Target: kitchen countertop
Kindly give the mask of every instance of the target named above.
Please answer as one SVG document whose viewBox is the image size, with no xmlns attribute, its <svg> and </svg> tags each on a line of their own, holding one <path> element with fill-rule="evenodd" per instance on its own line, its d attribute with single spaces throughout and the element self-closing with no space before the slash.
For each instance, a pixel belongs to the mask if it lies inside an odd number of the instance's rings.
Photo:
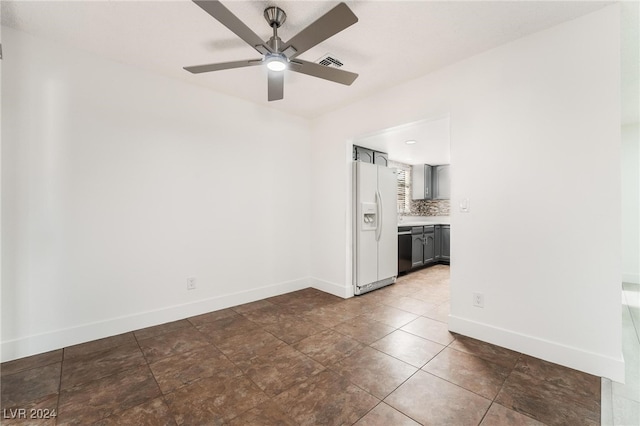
<svg viewBox="0 0 640 426">
<path fill-rule="evenodd" d="M 431 216 L 417 217 L 399 217 L 398 223 L 398 227 L 405 226 L 413 226 L 436 225 L 450 225 L 450 216 Z"/>
</svg>

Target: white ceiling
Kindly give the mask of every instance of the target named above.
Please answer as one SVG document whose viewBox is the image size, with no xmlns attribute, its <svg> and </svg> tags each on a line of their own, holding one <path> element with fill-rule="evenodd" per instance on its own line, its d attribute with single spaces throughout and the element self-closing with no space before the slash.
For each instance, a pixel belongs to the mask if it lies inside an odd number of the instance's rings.
<svg viewBox="0 0 640 426">
<path fill-rule="evenodd" d="M 267 78 L 260 66 L 193 75 L 183 70 L 183 66 L 257 58 L 258 54 L 222 25 L 189 0 L 165 1 L 3 1 L 1 3 L 2 24 L 48 39 L 68 44 L 116 61 L 185 81 L 280 110 L 310 118 L 494 47 L 599 9 L 612 2 L 585 1 L 499 2 L 471 1 L 467 2 L 403 1 L 346 1 L 359 18 L 359 22 L 301 55 L 301 59 L 315 61 L 326 53 L 332 53 L 345 64 L 343 69 L 361 74 L 352 86 L 345 86 L 289 71 L 285 77 L 285 100 L 267 103 Z M 225 5 L 260 36 L 267 39 L 272 33 L 261 14 L 266 6 L 279 5 L 289 16 L 278 34 L 286 41 L 335 5 L 336 1 L 260 1 L 223 1 Z M 632 75 L 624 83 L 638 86 L 638 75 Z M 629 67 L 637 69 L 637 61 L 631 61 Z M 631 35 L 631 49 L 638 46 Z M 5 48 L 5 60 L 12 53 Z"/>
<path fill-rule="evenodd" d="M 440 117 L 434 117 L 416 122 L 401 125 L 368 135 L 364 135 L 352 141 L 356 145 L 387 153 L 389 159 L 406 164 L 426 164 L 437 165 L 450 163 L 450 136 L 449 115 Z M 413 140 L 414 144 L 406 144 L 407 140 Z"/>
</svg>

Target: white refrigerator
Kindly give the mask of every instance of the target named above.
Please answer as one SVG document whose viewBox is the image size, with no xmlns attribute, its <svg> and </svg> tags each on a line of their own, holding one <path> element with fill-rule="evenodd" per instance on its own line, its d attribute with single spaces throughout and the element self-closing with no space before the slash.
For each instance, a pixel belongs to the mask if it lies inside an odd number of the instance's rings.
<svg viewBox="0 0 640 426">
<path fill-rule="evenodd" d="M 354 221 L 353 225 L 354 235 L 354 260 L 353 264 L 354 292 L 357 295 L 394 283 L 398 274 L 397 211 L 397 184 L 396 169 L 389 168 L 368 163 L 353 162 L 354 196 Z"/>
</svg>

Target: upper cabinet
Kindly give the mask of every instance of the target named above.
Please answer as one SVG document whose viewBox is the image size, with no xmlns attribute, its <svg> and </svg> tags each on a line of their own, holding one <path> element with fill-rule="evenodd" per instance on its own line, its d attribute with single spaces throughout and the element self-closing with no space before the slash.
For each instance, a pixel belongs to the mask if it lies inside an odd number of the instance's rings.
<svg viewBox="0 0 640 426">
<path fill-rule="evenodd" d="M 359 146 L 355 145 L 353 147 L 353 160 L 363 162 L 379 165 L 387 167 L 388 163 L 388 154 Z"/>
<path fill-rule="evenodd" d="M 354 161 L 358 161 L 374 164 L 374 151 L 370 149 L 354 145 L 353 149 L 354 149 L 353 153 L 354 153 L 353 157 Z"/>
<path fill-rule="evenodd" d="M 433 185 L 434 199 L 450 199 L 450 173 L 449 175 L 450 165 L 440 165 L 432 168 L 433 172 L 432 178 L 433 180 Z"/>
<path fill-rule="evenodd" d="M 449 165 L 439 165 L 435 166 L 427 165 L 414 165 L 412 168 L 412 200 L 450 199 L 450 184 Z"/>
<path fill-rule="evenodd" d="M 388 167 L 388 154 L 382 152 L 374 151 L 374 164 L 375 164 L 383 166 Z"/>
<path fill-rule="evenodd" d="M 432 166 L 428 165 L 414 165 L 412 168 L 412 176 L 411 180 L 412 192 L 412 200 L 429 200 L 433 199 L 432 180 Z"/>
</svg>

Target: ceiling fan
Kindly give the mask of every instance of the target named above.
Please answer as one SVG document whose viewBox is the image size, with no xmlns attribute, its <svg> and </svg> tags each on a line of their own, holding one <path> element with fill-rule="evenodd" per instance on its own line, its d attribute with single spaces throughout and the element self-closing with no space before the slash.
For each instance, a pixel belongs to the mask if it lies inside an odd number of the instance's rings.
<svg viewBox="0 0 640 426">
<path fill-rule="evenodd" d="M 286 13 L 281 9 L 275 6 L 267 7 L 264 11 L 264 17 L 273 30 L 272 37 L 264 41 L 221 3 L 215 0 L 192 0 L 200 7 L 260 53 L 263 58 L 185 67 L 183 68 L 192 73 L 198 73 L 260 65 L 265 64 L 268 69 L 268 102 L 283 99 L 284 73 L 286 69 L 350 86 L 358 76 L 358 74 L 298 59 L 299 55 L 355 23 L 359 20 L 345 3 L 341 3 L 322 16 L 285 43 L 278 37 L 277 30 L 286 21 Z"/>
</svg>

